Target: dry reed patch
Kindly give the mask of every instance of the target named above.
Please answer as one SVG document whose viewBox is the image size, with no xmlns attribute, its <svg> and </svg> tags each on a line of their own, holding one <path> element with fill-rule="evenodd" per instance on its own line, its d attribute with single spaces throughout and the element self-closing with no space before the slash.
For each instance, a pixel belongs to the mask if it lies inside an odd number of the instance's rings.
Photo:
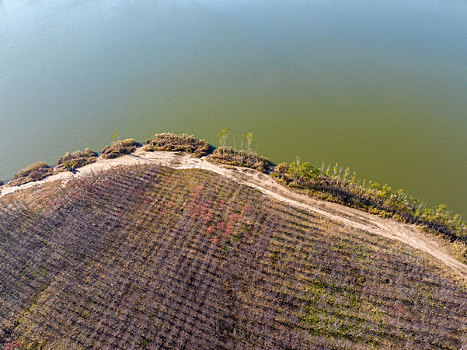
<svg viewBox="0 0 467 350">
<path fill-rule="evenodd" d="M 145 151 L 167 151 L 184 152 L 192 154 L 197 157 L 201 157 L 206 155 L 210 152 L 211 146 L 205 140 L 201 139 L 196 139 L 194 135 L 182 134 L 162 133 L 160 134 L 156 134 L 154 138 L 148 141 L 144 148 Z"/>
<path fill-rule="evenodd" d="M 106 146 L 102 151 L 102 157 L 106 159 L 111 159 L 119 157 L 126 154 L 130 154 L 136 151 L 140 144 L 135 141 L 135 140 L 131 138 L 119 141 L 114 141 L 110 146 Z"/>
<path fill-rule="evenodd" d="M 72 153 L 67 152 L 64 156 L 60 157 L 57 163 L 56 171 L 60 172 L 61 171 L 72 171 L 80 167 L 96 162 L 98 154 L 99 153 L 95 152 L 88 148 L 86 148 L 84 152 L 80 150 L 78 150 Z"/>
<path fill-rule="evenodd" d="M 53 174 L 53 169 L 48 165 L 44 162 L 37 162 L 30 165 L 17 173 L 14 177 L 12 181 L 10 181 L 8 185 L 13 186 L 18 186 L 29 182 L 41 180 L 42 179 Z"/>
</svg>

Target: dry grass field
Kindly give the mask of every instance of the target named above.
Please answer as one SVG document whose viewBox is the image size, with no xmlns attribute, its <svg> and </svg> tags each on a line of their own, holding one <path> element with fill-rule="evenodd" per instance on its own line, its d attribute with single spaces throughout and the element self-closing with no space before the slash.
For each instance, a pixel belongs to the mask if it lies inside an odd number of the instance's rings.
<svg viewBox="0 0 467 350">
<path fill-rule="evenodd" d="M 465 285 L 449 277 L 442 265 L 424 253 L 398 242 L 336 223 L 318 215 L 274 200 L 254 189 L 205 170 L 175 170 L 155 164 L 123 168 L 77 179 L 32 203 L 17 200 L 0 202 L 0 343 L 4 348 L 45 349 L 369 349 L 460 349 L 467 344 L 467 294 Z"/>
</svg>

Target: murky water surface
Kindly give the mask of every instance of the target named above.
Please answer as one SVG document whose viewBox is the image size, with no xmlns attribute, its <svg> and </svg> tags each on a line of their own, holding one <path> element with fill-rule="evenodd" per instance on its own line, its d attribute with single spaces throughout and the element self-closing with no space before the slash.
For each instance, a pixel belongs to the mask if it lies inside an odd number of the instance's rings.
<svg viewBox="0 0 467 350">
<path fill-rule="evenodd" d="M 318 166 L 324 161 L 349 165 L 362 176 L 405 189 L 432 204 L 443 201 L 453 210 L 467 214 L 467 1 L 443 0 L 334 1 L 220 0 L 179 1 L 175 0 L 102 1 L 50 0 L 0 0 L 0 178 L 10 178 L 19 169 L 37 160 L 53 163 L 64 153 L 88 146 L 98 151 L 110 141 L 116 127 L 123 137 L 131 136 L 143 141 L 157 132 L 169 131 L 193 133 L 215 144 L 218 129 L 228 127 L 238 147 L 240 134 L 253 131 L 258 152 L 275 161 L 292 160 L 297 156 Z"/>
</svg>

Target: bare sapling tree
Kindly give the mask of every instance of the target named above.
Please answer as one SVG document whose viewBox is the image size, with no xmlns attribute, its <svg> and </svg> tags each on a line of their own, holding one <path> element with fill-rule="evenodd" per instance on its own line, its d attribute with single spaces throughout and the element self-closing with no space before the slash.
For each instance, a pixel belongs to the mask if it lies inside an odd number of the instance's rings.
<svg viewBox="0 0 467 350">
<path fill-rule="evenodd" d="M 249 161 L 249 157 L 251 152 L 251 148 L 253 139 L 253 134 L 252 132 L 248 132 L 246 135 L 247 145 L 248 163 Z"/>
<path fill-rule="evenodd" d="M 222 149 L 223 158 L 224 160 L 224 156 L 226 144 L 228 136 L 228 128 L 223 128 L 225 129 L 221 129 L 217 134 L 217 138 Z"/>
</svg>

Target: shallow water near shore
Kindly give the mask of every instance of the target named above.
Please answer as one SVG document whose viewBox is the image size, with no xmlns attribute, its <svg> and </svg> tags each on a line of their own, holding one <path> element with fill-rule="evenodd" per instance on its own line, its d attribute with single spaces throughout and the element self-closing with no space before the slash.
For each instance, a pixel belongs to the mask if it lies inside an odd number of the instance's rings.
<svg viewBox="0 0 467 350">
<path fill-rule="evenodd" d="M 52 164 L 67 151 L 90 147 L 98 151 L 111 141 L 115 128 L 125 137 L 133 137 L 143 142 L 157 132 L 188 132 L 217 145 L 216 132 L 227 126 L 239 147 L 241 134 L 252 130 L 257 151 L 275 162 L 294 160 L 297 155 L 319 167 L 323 162 L 349 165 L 362 176 L 400 188 L 424 199 L 431 205 L 444 201 L 455 212 L 467 213 L 467 67 L 467 3 L 460 1 L 335 1 L 139 1 L 134 3 L 104 1 L 0 1 L 0 179 L 11 178 L 16 171 L 37 160 L 44 160 Z"/>
</svg>

